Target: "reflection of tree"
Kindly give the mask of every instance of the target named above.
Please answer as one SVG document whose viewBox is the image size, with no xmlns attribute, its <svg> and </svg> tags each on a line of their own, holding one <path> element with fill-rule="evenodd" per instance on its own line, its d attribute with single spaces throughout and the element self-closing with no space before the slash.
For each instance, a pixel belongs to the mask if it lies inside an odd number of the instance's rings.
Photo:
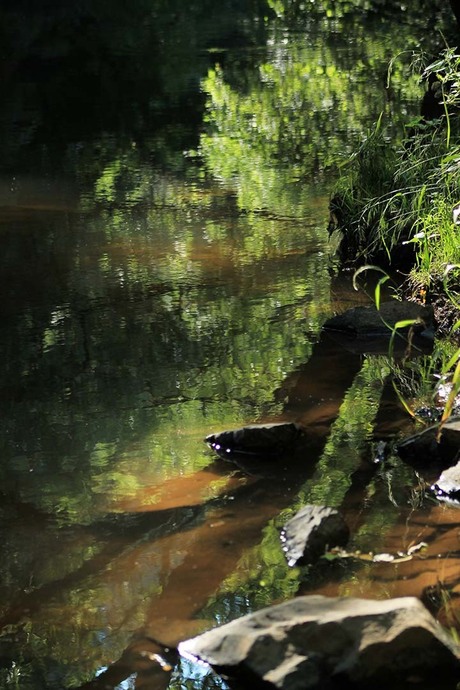
<svg viewBox="0 0 460 690">
<path fill-rule="evenodd" d="M 352 3 L 347 0 L 320 0 L 309 5 L 307 12 L 303 0 L 267 0 L 267 4 L 285 21 L 303 22 L 306 24 L 313 20 L 340 20 L 355 27 L 358 20 L 365 21 L 377 15 L 379 19 L 390 18 L 400 19 L 402 24 L 404 20 L 406 8 L 402 0 L 388 0 L 384 3 L 379 0 L 356 0 Z M 445 3 L 428 0 L 421 0 L 415 8 L 411 8 L 410 21 L 413 27 L 417 26 L 422 36 L 426 28 L 428 17 L 433 23 L 445 10 Z"/>
<path fill-rule="evenodd" d="M 113 676 L 118 682 L 140 667 L 149 667 L 148 660 L 141 652 L 147 652 L 151 636 L 169 645 L 175 645 L 221 581 L 236 568 L 244 552 L 260 539 L 260 534 L 267 521 L 292 502 L 306 477 L 312 474 L 326 438 L 329 423 L 337 413 L 344 390 L 360 365 L 360 355 L 347 355 L 342 379 L 331 366 L 324 366 L 331 356 L 339 356 L 338 349 L 330 343 L 317 345 L 310 363 L 300 370 L 288 396 L 297 407 L 310 406 L 314 419 L 321 418 L 319 430 L 312 426 L 307 448 L 296 458 L 290 458 L 269 468 L 267 477 L 229 478 L 220 499 L 204 505 L 182 506 L 174 511 L 154 510 L 150 513 L 114 518 L 114 527 L 120 531 L 118 540 L 108 542 L 105 548 L 87 557 L 87 561 L 66 576 L 31 593 L 26 600 L 33 620 L 31 642 L 23 644 L 32 656 L 37 653 L 41 656 L 50 649 L 71 668 L 79 654 L 79 648 L 63 649 L 61 635 L 49 635 L 46 645 L 38 611 L 61 630 L 63 616 L 80 629 L 80 643 L 91 645 L 94 654 L 115 655 L 129 628 L 139 629 L 134 640 L 104 679 L 107 684 Z M 316 390 L 316 373 L 328 384 L 327 410 L 324 415 L 310 394 Z M 277 584 L 277 596 L 286 595 L 295 586 L 296 576 L 288 576 L 285 582 L 280 578 Z M 3 622 L 17 623 L 21 620 L 22 606 L 6 614 Z M 94 630 L 102 622 L 107 632 L 97 647 L 93 644 Z M 190 498 L 189 490 L 194 484 L 178 477 L 176 485 L 183 487 L 183 498 Z M 273 538 L 270 546 L 280 576 L 279 546 Z M 94 533 L 111 525 L 94 523 L 86 532 Z M 223 471 L 216 462 L 216 468 L 208 474 L 210 480 Z M 113 596 L 123 599 L 123 606 L 114 606 Z M 265 548 L 265 560 L 274 564 Z M 154 670 L 158 663 L 152 658 L 151 666 Z M 83 589 L 81 583 L 86 577 L 87 583 Z M 99 687 L 97 680 L 89 687 Z M 129 584 L 125 579 L 129 571 Z M 201 626 L 197 620 L 195 630 Z"/>
<path fill-rule="evenodd" d="M 327 338 L 316 346 L 309 362 L 297 371 L 288 385 L 285 413 L 297 412 L 309 427 L 309 440 L 302 453 L 285 463 L 266 464 L 261 460 L 261 474 L 266 471 L 267 477 L 253 476 L 247 485 L 232 491 L 230 502 L 228 488 L 224 501 L 208 508 L 205 522 L 192 524 L 184 536 L 193 544 L 182 561 L 172 568 L 162 590 L 152 597 L 144 622 L 118 661 L 111 665 L 102 675 L 81 688 L 113 687 L 135 670 L 139 675 L 139 682 L 156 689 L 170 681 L 159 673 L 157 661 L 152 656 L 150 666 L 146 658 L 155 638 L 172 647 L 187 632 L 194 635 L 200 628 L 202 619 L 224 622 L 279 599 L 294 595 L 299 587 L 299 571 L 288 568 L 280 546 L 279 528 L 300 504 L 317 501 L 362 511 L 363 501 L 367 495 L 367 529 L 361 537 L 375 549 L 390 525 L 387 502 L 378 490 L 379 482 L 371 486 L 372 500 L 368 485 L 378 467 L 371 464 L 363 471 L 361 467 L 361 452 L 372 438 L 374 420 L 382 387 L 381 361 L 370 358 L 355 378 L 361 364 L 361 355 L 346 352 Z M 333 584 L 325 577 L 323 563 L 312 567 L 302 588 L 318 586 L 326 580 L 330 586 L 340 587 L 340 580 L 353 575 L 354 563 L 337 570 L 329 569 Z M 173 535 L 162 544 L 170 552 L 183 553 L 181 534 Z M 320 406 L 314 396 L 325 389 L 328 394 Z M 330 366 L 335 357 L 343 359 L 340 369 Z M 263 539 L 258 547 L 250 548 L 259 541 L 262 528 Z M 392 510 L 392 519 L 396 518 L 398 510 Z M 152 650 L 162 655 L 162 647 Z M 170 687 L 177 687 L 174 678 Z M 282 520 L 276 517 L 282 510 Z"/>
<path fill-rule="evenodd" d="M 287 213 L 289 208 L 289 190 L 295 193 L 297 181 L 314 178 L 328 169 L 334 169 L 351 153 L 381 112 L 392 113 L 393 127 L 402 129 L 406 115 L 401 103 L 417 102 L 419 92 L 416 75 L 411 75 L 408 63 L 419 39 L 426 17 L 421 13 L 411 25 L 403 23 L 396 35 L 392 23 L 372 23 L 373 12 L 368 13 L 354 3 L 315 3 L 306 9 L 297 3 L 280 0 L 271 4 L 281 19 L 269 25 L 267 54 L 259 66 L 240 73 L 237 81 L 231 68 L 231 60 L 227 59 L 223 68 L 217 65 L 202 83 L 207 97 L 208 130 L 201 138 L 201 151 L 207 166 L 213 175 L 237 190 L 239 206 L 246 210 L 266 208 L 278 213 Z M 391 65 L 391 89 L 386 88 L 386 73 L 390 59 L 401 52 L 400 57 Z M 353 49 L 347 39 L 352 24 L 358 15 L 361 20 L 353 25 Z"/>
<path fill-rule="evenodd" d="M 328 308 L 329 275 L 321 252 L 325 236 L 312 225 L 309 242 L 316 251 L 305 255 L 305 222 L 237 214 L 232 196 L 164 178 L 154 204 L 147 208 L 102 209 L 80 216 L 57 216 L 31 244 L 43 259 L 34 263 L 30 283 L 37 282 L 37 309 L 29 305 L 20 270 L 9 277 L 10 327 L 1 332 L 1 345 L 10 355 L 0 383 L 11 401 L 2 417 L 2 489 L 15 507 L 14 495 L 34 505 L 47 519 L 32 522 L 28 529 L 6 527 L 2 541 L 9 557 L 2 562 L 0 584 L 4 602 L 13 600 L 18 587 L 30 591 L 25 600 L 19 599 L 15 625 L 22 626 L 23 603 L 34 602 L 28 652 L 33 658 L 51 657 L 71 666 L 64 620 L 72 619 L 78 640 L 73 659 L 87 658 L 92 670 L 99 662 L 82 650 L 87 645 L 94 650 L 94 630 L 101 607 L 107 607 L 110 622 L 121 626 L 106 637 L 105 659 L 119 652 L 131 630 L 143 622 L 142 596 L 157 595 L 158 579 L 146 586 L 142 569 L 113 556 L 127 539 L 132 554 L 138 553 L 142 565 L 155 555 L 155 539 L 149 551 L 137 550 L 133 533 L 138 519 L 109 523 L 108 536 L 99 523 L 101 513 L 117 511 L 160 508 L 169 478 L 195 476 L 210 460 L 202 451 L 202 439 L 209 429 L 235 425 L 279 409 L 272 394 L 295 364 L 308 358 L 312 346 L 305 337 L 305 327 L 315 334 Z M 121 589 L 128 569 L 133 587 L 113 602 L 110 584 L 103 583 L 105 569 L 95 570 L 106 559 L 121 571 L 109 581 Z M 211 482 L 194 497 L 202 502 L 223 490 Z M 25 240 L 20 234 L 11 234 L 10 252 L 19 254 Z M 56 285 L 52 262 L 59 262 L 61 281 Z M 21 667 L 33 675 L 34 661 Z M 10 526 L 14 508 L 3 515 Z M 24 312 L 14 314 L 19 305 L 24 305 Z M 186 536 L 180 548 L 190 547 Z M 26 346 L 15 348 L 20 339 Z"/>
<path fill-rule="evenodd" d="M 4 78 L 0 135 L 3 168 L 30 167 L 30 155 L 36 156 L 37 166 L 50 164 L 56 169 L 62 169 L 65 152 L 73 159 L 80 156 L 82 143 L 111 137 L 116 131 L 118 141 L 122 132 L 128 148 L 134 140 L 149 155 L 169 165 L 173 161 L 182 167 L 178 153 L 195 141 L 203 100 L 196 86 L 209 64 L 208 50 L 218 45 L 225 48 L 235 39 L 241 46 L 254 43 L 264 28 L 257 20 L 257 12 L 264 3 L 260 0 L 217 7 L 211 0 L 184 4 L 179 0 L 135 0 L 128 5 L 119 0 L 108 3 L 104 0 L 61 6 L 46 2 L 31 3 L 25 0 L 16 3 L 4 2 L 0 11 L 1 40 L 5 58 L 0 76 Z M 18 119 L 26 136 L 19 148 L 12 132 Z M 43 159 L 43 145 L 47 151 Z"/>
</svg>

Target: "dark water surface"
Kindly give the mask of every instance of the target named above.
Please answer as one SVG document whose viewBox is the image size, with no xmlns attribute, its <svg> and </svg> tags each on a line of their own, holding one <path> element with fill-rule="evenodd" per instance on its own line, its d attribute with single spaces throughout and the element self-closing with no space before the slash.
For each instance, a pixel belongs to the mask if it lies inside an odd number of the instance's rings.
<svg viewBox="0 0 460 690">
<path fill-rule="evenodd" d="M 386 16 L 331 3 L 229 2 L 217 11 L 212 3 L 82 3 L 71 10 L 24 2 L 0 9 L 4 49 L 0 135 L 1 452 L 0 471 L 0 688 L 28 690 L 75 688 L 216 688 L 223 683 L 172 656 L 160 665 L 155 639 L 172 646 L 188 636 L 285 597 L 312 591 L 380 597 L 420 593 L 425 587 L 453 577 L 456 559 L 439 561 L 436 554 L 456 551 L 456 511 L 421 506 L 415 472 L 395 461 L 385 471 L 372 463 L 374 439 L 412 428 L 392 399 L 378 411 L 389 363 L 384 354 L 364 356 L 320 335 L 321 325 L 329 315 L 367 298 L 352 291 L 349 279 L 335 275 L 327 231 L 328 200 L 338 160 L 345 161 L 382 112 L 394 114 L 393 130 L 418 109 L 419 87 L 403 59 L 394 64 L 390 90 L 386 88 L 387 61 L 400 51 L 413 49 L 444 17 L 435 9 L 421 17 L 391 10 Z M 354 531 L 353 549 L 397 551 L 444 534 L 444 543 L 424 561 L 378 565 L 360 562 L 314 567 L 309 573 L 287 568 L 278 538 L 280 525 L 307 501 L 342 507 Z M 202 442 L 208 433 L 261 420 L 298 419 L 311 429 L 311 451 L 292 467 L 246 472 L 213 457 Z"/>
</svg>

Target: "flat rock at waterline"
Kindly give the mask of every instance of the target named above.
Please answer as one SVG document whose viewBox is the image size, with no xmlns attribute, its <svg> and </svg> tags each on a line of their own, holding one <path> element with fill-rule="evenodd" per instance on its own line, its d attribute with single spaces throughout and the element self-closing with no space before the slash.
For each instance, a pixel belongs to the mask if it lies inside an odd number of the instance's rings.
<svg viewBox="0 0 460 690">
<path fill-rule="evenodd" d="M 280 456 L 292 451 L 306 440 L 306 435 L 301 425 L 293 423 L 282 423 L 251 425 L 206 436 L 205 442 L 221 457 L 226 458 L 236 454 L 258 456 Z"/>
<path fill-rule="evenodd" d="M 317 595 L 300 597 L 259 611 L 181 643 L 178 652 L 189 659 L 204 661 L 225 677 L 230 686 L 286 690 L 331 690 L 345 687 L 382 688 L 391 683 L 391 688 L 426 687 L 424 683 L 413 685 L 414 681 L 435 682 L 434 687 L 441 687 L 440 683 L 458 680 L 460 669 L 460 650 L 417 598 L 409 597 L 379 601 L 349 598 L 331 598 Z M 452 686 L 442 685 L 446 690 Z"/>
<path fill-rule="evenodd" d="M 327 320 L 323 325 L 323 329 L 345 333 L 357 337 L 373 337 L 385 335 L 391 335 L 391 331 L 398 322 L 411 320 L 418 322 L 413 325 L 415 332 L 431 332 L 434 327 L 434 314 L 431 306 L 423 306 L 413 302 L 392 300 L 381 304 L 378 310 L 375 306 L 361 306 L 350 309 Z"/>
<path fill-rule="evenodd" d="M 438 440 L 438 424 L 431 426 L 419 433 L 409 437 L 398 444 L 396 449 L 401 458 L 409 462 L 414 465 L 419 465 L 438 464 L 446 466 L 453 465 L 459 459 L 460 451 L 460 417 L 452 417 L 445 422 L 442 428 L 439 441 Z"/>
<path fill-rule="evenodd" d="M 339 512 L 329 507 L 312 505 L 307 505 L 297 512 L 295 516 L 286 523 L 281 533 L 282 547 L 290 566 L 303 565 L 314 562 L 318 558 L 323 555 L 328 548 L 347 545 L 349 537 L 349 529 L 342 516 Z"/>
</svg>

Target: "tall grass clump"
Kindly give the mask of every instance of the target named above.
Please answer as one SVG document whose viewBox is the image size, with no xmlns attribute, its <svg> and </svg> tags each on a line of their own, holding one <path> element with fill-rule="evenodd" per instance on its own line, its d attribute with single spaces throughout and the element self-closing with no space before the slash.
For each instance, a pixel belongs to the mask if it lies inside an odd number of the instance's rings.
<svg viewBox="0 0 460 690">
<path fill-rule="evenodd" d="M 384 137 L 381 120 L 347 164 L 332 199 L 330 232 L 341 231 L 339 254 L 343 263 L 354 265 L 369 263 L 401 270 L 408 275 L 407 288 L 425 299 L 435 299 L 440 295 L 447 299 L 453 312 L 458 311 L 460 300 L 460 56 L 448 48 L 437 61 L 426 68 L 422 79 L 428 86 L 425 99 L 435 105 L 435 117 L 421 117 L 407 125 L 404 139 L 398 144 L 392 144 Z"/>
</svg>

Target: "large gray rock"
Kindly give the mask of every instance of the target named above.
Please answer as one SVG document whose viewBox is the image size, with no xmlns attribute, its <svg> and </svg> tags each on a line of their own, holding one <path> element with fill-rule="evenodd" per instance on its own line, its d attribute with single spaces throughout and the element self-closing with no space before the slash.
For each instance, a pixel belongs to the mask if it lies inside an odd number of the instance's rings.
<svg viewBox="0 0 460 690">
<path fill-rule="evenodd" d="M 295 516 L 286 523 L 281 533 L 281 539 L 286 557 L 290 566 L 307 564 L 313 562 L 322 555 L 329 548 L 346 545 L 349 538 L 349 529 L 341 514 L 334 509 L 325 506 L 307 505 L 297 512 Z"/>
<path fill-rule="evenodd" d="M 411 597 L 378 601 L 349 598 L 331 598 L 320 596 L 305 596 L 259 611 L 179 644 L 179 653 L 190 659 L 204 661 L 226 677 L 227 682 L 241 688 L 276 688 L 282 690 L 322 690 L 347 687 L 382 688 L 391 683 L 392 689 L 412 687 L 413 680 L 436 681 L 434 687 L 440 687 L 440 683 L 458 680 L 460 669 L 460 650 L 419 601 Z M 446 690 L 452 686 L 442 685 Z"/>
<path fill-rule="evenodd" d="M 419 305 L 413 302 L 392 300 L 381 304 L 379 310 L 374 306 L 361 306 L 350 309 L 327 320 L 323 326 L 325 330 L 337 331 L 358 337 L 372 337 L 392 334 L 391 330 L 399 322 L 411 320 L 417 322 L 413 327 L 416 332 L 432 333 L 434 326 L 434 319 L 432 307 Z"/>
</svg>

